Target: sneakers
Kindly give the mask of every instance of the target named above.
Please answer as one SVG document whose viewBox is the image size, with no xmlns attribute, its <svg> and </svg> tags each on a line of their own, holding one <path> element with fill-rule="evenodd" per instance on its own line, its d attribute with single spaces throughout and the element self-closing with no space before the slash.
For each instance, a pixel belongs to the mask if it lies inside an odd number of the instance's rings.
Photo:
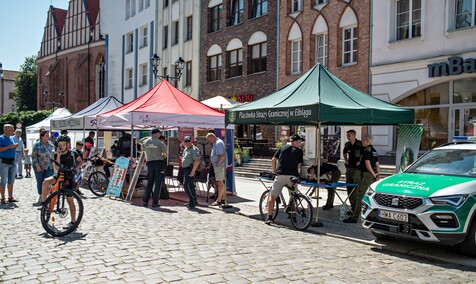
<svg viewBox="0 0 476 284">
<path fill-rule="evenodd" d="M 143 207 L 148 207 L 148 202 L 143 202 L 143 206 L 142 204 Z"/>
<path fill-rule="evenodd" d="M 269 225 L 273 223 L 273 218 L 270 216 L 268 216 L 265 221 L 265 224 Z"/>
<path fill-rule="evenodd" d="M 157 208 L 161 206 L 157 203 L 153 203 L 152 206 L 153 208 Z"/>
<path fill-rule="evenodd" d="M 63 229 L 66 230 L 76 225 L 75 224 L 74 222 L 70 222 L 65 226 L 64 225 Z"/>
<path fill-rule="evenodd" d="M 355 218 L 350 217 L 348 218 L 343 220 L 344 223 L 357 223 L 357 220 L 353 219 Z"/>
</svg>

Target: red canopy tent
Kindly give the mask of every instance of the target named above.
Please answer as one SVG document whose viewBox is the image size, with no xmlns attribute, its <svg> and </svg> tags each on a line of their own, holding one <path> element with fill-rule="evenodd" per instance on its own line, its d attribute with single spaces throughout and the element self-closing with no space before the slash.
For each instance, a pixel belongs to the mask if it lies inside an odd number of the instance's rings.
<svg viewBox="0 0 476 284">
<path fill-rule="evenodd" d="M 187 127 L 210 128 L 225 128 L 225 124 L 224 113 L 208 106 L 196 100 L 177 89 L 166 80 L 162 80 L 156 86 L 146 93 L 138 98 L 118 108 L 97 116 L 99 125 L 108 126 L 116 126 L 118 127 L 128 125 L 136 127 L 145 127 L 149 126 L 160 127 Z"/>
</svg>

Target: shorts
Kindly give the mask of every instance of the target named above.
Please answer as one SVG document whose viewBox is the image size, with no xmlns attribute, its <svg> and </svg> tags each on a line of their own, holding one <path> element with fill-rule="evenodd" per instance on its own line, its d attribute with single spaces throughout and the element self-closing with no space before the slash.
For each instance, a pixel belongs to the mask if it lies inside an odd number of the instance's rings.
<svg viewBox="0 0 476 284">
<path fill-rule="evenodd" d="M 277 175 L 274 180 L 273 183 L 271 193 L 272 196 L 277 197 L 281 193 L 283 188 L 285 185 L 290 186 L 292 186 L 291 178 L 296 177 L 292 175 Z"/>
<path fill-rule="evenodd" d="M 0 186 L 5 186 L 6 184 L 13 185 L 15 180 L 15 176 L 17 172 L 17 169 L 15 164 L 6 164 L 2 162 L 0 162 Z"/>
<path fill-rule="evenodd" d="M 30 170 L 31 168 L 31 164 L 25 164 L 24 167 L 25 170 Z"/>
<path fill-rule="evenodd" d="M 217 181 L 221 181 L 225 180 L 225 169 L 224 165 L 214 168 L 215 178 Z"/>
</svg>

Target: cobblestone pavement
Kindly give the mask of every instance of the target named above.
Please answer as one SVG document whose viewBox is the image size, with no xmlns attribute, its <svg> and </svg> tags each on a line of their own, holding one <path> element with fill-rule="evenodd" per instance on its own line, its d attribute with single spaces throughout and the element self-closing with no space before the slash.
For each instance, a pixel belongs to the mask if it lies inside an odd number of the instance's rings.
<svg viewBox="0 0 476 284">
<path fill-rule="evenodd" d="M 370 246 L 328 236 L 305 233 L 280 226 L 268 226 L 257 220 L 204 207 L 189 212 L 179 201 L 167 200 L 160 209 L 154 210 L 107 198 L 97 198 L 85 190 L 85 214 L 78 230 L 64 238 L 51 238 L 44 231 L 40 223 L 38 210 L 32 205 L 37 199 L 34 179 L 21 179 L 15 183 L 15 195 L 21 201 L 13 205 L 0 205 L 0 283 L 28 283 L 47 282 L 70 283 L 74 282 L 93 283 L 116 282 L 153 283 L 166 282 L 189 283 L 345 283 L 465 283 L 476 282 L 476 272 L 472 268 L 425 260 L 420 258 L 385 252 Z M 140 200 L 134 202 L 140 205 Z"/>
</svg>

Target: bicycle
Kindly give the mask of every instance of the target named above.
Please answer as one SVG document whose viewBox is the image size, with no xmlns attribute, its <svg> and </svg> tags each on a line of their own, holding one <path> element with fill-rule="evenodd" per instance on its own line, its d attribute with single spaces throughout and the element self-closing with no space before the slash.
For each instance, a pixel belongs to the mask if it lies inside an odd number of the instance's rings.
<svg viewBox="0 0 476 284">
<path fill-rule="evenodd" d="M 51 159 L 51 161 L 59 167 L 59 176 L 55 184 L 50 189 L 50 194 L 43 204 L 41 210 L 41 223 L 46 232 L 55 237 L 61 237 L 69 234 L 77 229 L 83 217 L 83 204 L 81 199 L 78 194 L 74 191 L 75 187 L 74 183 L 64 179 L 65 172 L 74 174 L 74 170 L 66 168 L 55 160 Z"/>
<path fill-rule="evenodd" d="M 108 187 L 109 180 L 105 173 L 101 172 L 97 170 L 97 166 L 101 166 L 99 164 L 100 159 L 98 155 L 99 154 L 95 154 L 81 167 L 81 171 L 78 176 L 74 181 L 78 183 L 82 183 L 83 178 L 85 181 L 85 173 L 90 173 L 87 179 L 88 187 L 93 194 L 97 196 L 101 197 L 105 195 Z"/>
<path fill-rule="evenodd" d="M 273 220 L 275 220 L 279 212 L 279 204 L 282 203 L 285 209 L 284 211 L 291 220 L 292 225 L 298 230 L 304 231 L 311 225 L 314 212 L 314 209 L 308 197 L 300 192 L 297 186 L 300 180 L 296 177 L 291 177 L 292 186 L 285 186 L 288 190 L 290 197 L 287 205 L 282 191 L 276 200 L 273 212 Z M 264 191 L 260 198 L 259 205 L 260 214 L 263 220 L 266 220 L 268 212 L 268 197 L 272 188 L 271 186 L 266 186 L 267 190 Z"/>
</svg>

